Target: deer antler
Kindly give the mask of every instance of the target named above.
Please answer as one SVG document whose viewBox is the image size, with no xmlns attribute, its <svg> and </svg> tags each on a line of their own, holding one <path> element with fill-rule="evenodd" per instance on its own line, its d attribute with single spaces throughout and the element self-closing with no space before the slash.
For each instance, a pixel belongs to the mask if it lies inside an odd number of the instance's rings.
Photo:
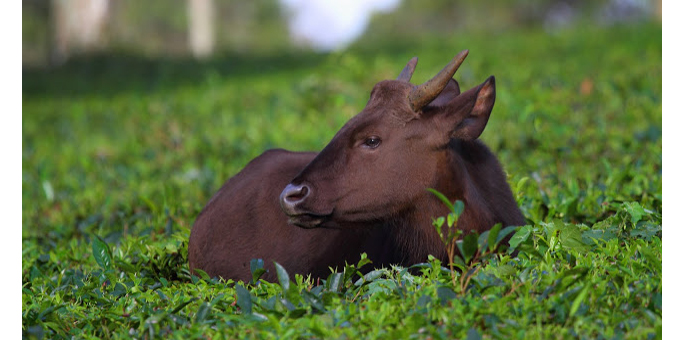
<svg viewBox="0 0 685 340">
<path fill-rule="evenodd" d="M 408 97 L 411 106 L 414 111 L 418 111 L 434 100 L 442 91 L 460 66 L 468 54 L 468 50 L 464 50 L 454 57 L 451 62 L 447 65 L 435 76 L 423 84 L 415 86 L 411 91 Z M 398 78 L 398 80 L 404 80 L 404 78 L 410 79 L 416 65 L 415 57 L 407 65 Z"/>
<path fill-rule="evenodd" d="M 407 64 L 398 77 L 397 80 L 402 81 L 409 82 L 415 70 L 418 61 L 418 57 L 413 57 Z"/>
</svg>

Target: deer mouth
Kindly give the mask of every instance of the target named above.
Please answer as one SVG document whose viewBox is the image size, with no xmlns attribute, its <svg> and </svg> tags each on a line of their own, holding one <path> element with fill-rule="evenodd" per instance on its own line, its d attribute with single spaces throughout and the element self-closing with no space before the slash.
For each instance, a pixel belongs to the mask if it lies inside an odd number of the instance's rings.
<svg viewBox="0 0 685 340">
<path fill-rule="evenodd" d="M 306 229 L 311 229 L 315 228 L 320 227 L 330 218 L 330 214 L 326 215 L 322 215 L 309 213 L 301 213 L 303 214 L 292 215 L 288 216 L 288 223 Z"/>
</svg>

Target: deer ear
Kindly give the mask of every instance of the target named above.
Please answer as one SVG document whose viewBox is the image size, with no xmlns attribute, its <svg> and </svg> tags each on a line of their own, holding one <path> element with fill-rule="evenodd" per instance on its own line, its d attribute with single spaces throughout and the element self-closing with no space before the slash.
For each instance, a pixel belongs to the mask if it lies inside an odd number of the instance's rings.
<svg viewBox="0 0 685 340">
<path fill-rule="evenodd" d="M 452 137 L 468 141 L 473 140 L 479 137 L 484 129 L 489 119 L 495 100 L 495 80 L 494 76 L 490 76 L 486 81 L 477 87 L 466 92 L 461 96 L 467 96 L 466 100 L 469 102 L 464 108 L 472 107 L 470 112 L 462 113 L 463 118 L 452 132 Z"/>
</svg>

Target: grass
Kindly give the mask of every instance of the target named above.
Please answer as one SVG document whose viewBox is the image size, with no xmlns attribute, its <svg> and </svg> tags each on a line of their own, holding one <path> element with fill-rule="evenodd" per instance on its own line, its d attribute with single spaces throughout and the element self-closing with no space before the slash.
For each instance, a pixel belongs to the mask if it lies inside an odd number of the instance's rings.
<svg viewBox="0 0 685 340">
<path fill-rule="evenodd" d="M 535 31 L 512 31 L 505 34 L 431 37 L 382 45 L 362 42 L 345 52 L 322 55 L 299 53 L 272 55 L 225 54 L 203 64 L 178 59 L 154 60 L 123 54 L 75 60 L 60 69 L 23 69 L 22 88 L 22 331 L 25 338 L 364 338 L 538 338 L 633 339 L 660 338 L 662 324 L 661 27 L 646 24 L 630 27 L 587 27 L 551 34 Z M 494 73 L 497 79 L 497 103 L 482 138 L 500 158 L 528 225 L 518 229 L 500 254 L 470 265 L 468 285 L 455 284 L 447 265 L 428 258 L 416 276 L 404 268 L 377 269 L 361 279 L 355 274 L 361 266 L 373 267 L 362 258 L 320 284 L 280 271 L 280 282 L 249 285 L 190 275 L 187 265 L 187 240 L 194 218 L 223 182 L 266 148 L 281 147 L 296 150 L 320 150 L 340 127 L 362 108 L 374 83 L 395 77 L 412 55 L 420 59 L 413 81 L 425 81 L 461 49 L 470 48 L 470 55 L 455 77 L 467 89 Z"/>
</svg>

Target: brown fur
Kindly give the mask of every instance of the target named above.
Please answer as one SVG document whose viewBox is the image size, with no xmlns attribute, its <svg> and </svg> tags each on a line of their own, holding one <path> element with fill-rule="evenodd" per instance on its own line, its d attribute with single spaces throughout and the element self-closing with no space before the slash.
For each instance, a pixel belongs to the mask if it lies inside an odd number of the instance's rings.
<svg viewBox="0 0 685 340">
<path fill-rule="evenodd" d="M 459 199 L 465 202 L 465 209 L 458 223 L 459 229 L 483 232 L 499 222 L 505 225 L 522 225 L 526 222 L 516 204 L 501 167 L 496 158 L 478 138 L 486 125 L 495 100 L 495 79 L 491 77 L 480 85 L 461 94 L 457 82 L 452 80 L 435 100 L 418 112 L 413 112 L 406 99 L 412 85 L 401 81 L 384 81 L 376 85 L 364 110 L 350 120 L 320 153 L 301 153 L 282 150 L 269 150 L 253 160 L 239 173 L 227 181 L 199 215 L 192 229 L 189 244 L 189 269 L 202 269 L 212 276 L 247 281 L 251 279 L 249 264 L 252 258 L 263 258 L 269 272 L 263 277 L 273 282 L 276 278 L 273 261 L 283 265 L 289 272 L 325 278 L 330 272 L 329 267 L 341 269 L 345 262 L 356 263 L 361 252 L 366 252 L 376 267 L 398 264 L 406 266 L 425 261 L 430 253 L 446 262 L 445 249 L 432 225 L 432 218 L 447 215 L 447 208 L 425 188 L 433 188 L 445 194 L 452 201 Z M 371 148 L 366 144 L 373 135 L 382 141 L 377 147 Z M 306 187 L 306 191 L 291 191 L 293 187 Z"/>
</svg>

